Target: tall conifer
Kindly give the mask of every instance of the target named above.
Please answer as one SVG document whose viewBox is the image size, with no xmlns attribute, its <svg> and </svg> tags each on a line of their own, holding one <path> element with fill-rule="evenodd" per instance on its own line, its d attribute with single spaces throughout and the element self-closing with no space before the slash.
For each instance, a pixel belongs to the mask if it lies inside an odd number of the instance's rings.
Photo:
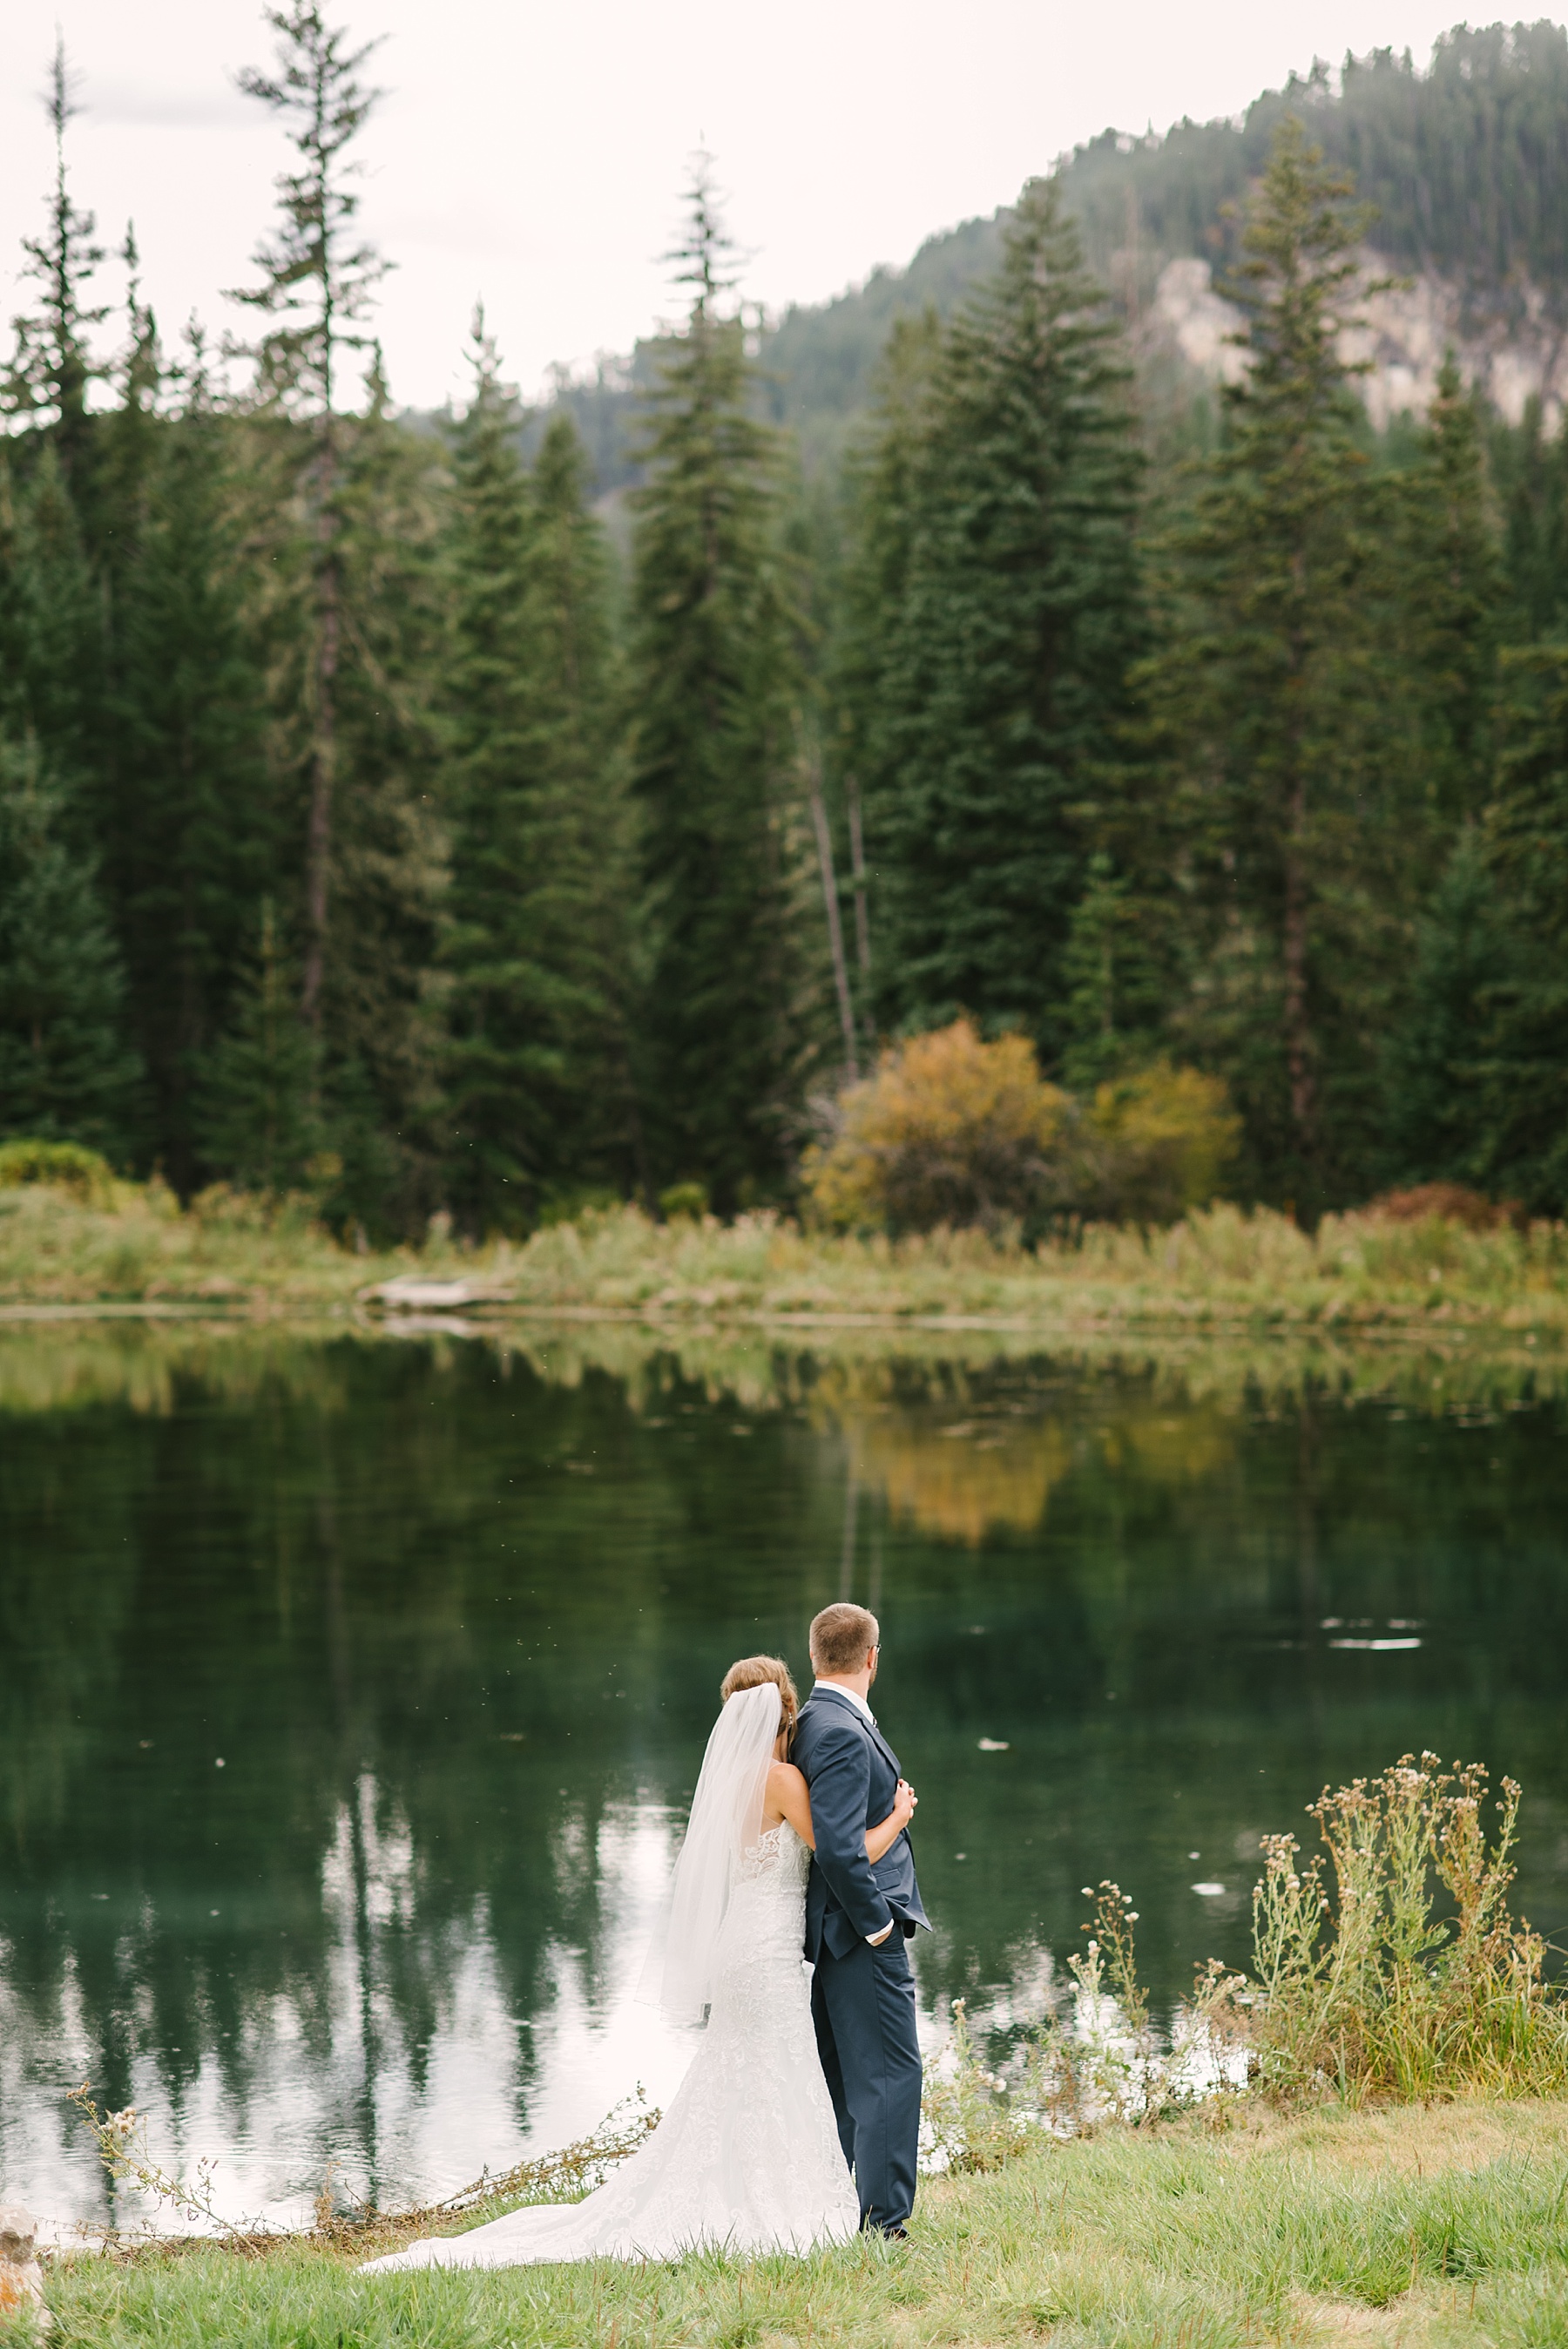
<svg viewBox="0 0 1568 2349">
<path fill-rule="evenodd" d="M 94 215 L 78 211 L 70 191 L 66 160 L 66 131 L 77 110 L 63 37 L 57 35 L 45 103 L 54 134 L 56 170 L 44 234 L 22 239 L 26 260 L 25 273 L 40 289 L 36 309 L 14 319 L 15 348 L 0 384 L 0 409 L 49 426 L 63 473 L 83 495 L 89 428 L 88 401 L 90 386 L 103 372 L 91 349 L 91 330 L 108 316 L 108 307 L 89 302 L 87 290 L 106 253 L 97 243 Z"/>
<path fill-rule="evenodd" d="M 1005 233 L 1002 264 L 946 333 L 936 367 L 904 514 L 882 502 L 892 541 L 883 560 L 903 574 L 880 684 L 880 784 L 868 815 L 882 1002 L 887 1018 L 931 1026 L 964 1009 L 990 1025 L 1021 1025 L 1049 1049 L 1057 1047 L 1063 953 L 1086 855 L 1074 810 L 1113 741 L 1129 663 L 1142 643 L 1141 606 L 1132 530 L 1140 464 L 1117 327 L 1101 288 L 1082 269 L 1078 239 L 1053 181 L 1029 182 Z"/>
<path fill-rule="evenodd" d="M 62 788 L 69 788 L 92 752 L 101 719 L 103 640 L 101 605 L 75 498 L 54 443 L 47 437 L 22 452 L 22 461 L 13 464 L 0 443 L 0 722 L 38 740 Z"/>
<path fill-rule="evenodd" d="M 138 1064 L 123 1040 L 124 983 L 119 957 L 96 893 L 93 862 L 71 843 L 60 793 L 49 781 L 36 746 L 0 739 L 0 1134 L 77 1141 L 123 1159 L 131 1129 Z"/>
<path fill-rule="evenodd" d="M 344 1170 L 328 1212 L 387 1227 L 433 1203 L 424 1133 L 433 1106 L 436 1025 L 428 987 L 443 862 L 429 704 L 439 626 L 435 595 L 440 449 L 393 421 L 379 351 L 366 323 L 384 263 L 357 233 L 355 143 L 379 95 L 363 78 L 373 44 L 354 48 L 313 0 L 266 12 L 278 40 L 274 72 L 245 74 L 242 86 L 284 119 L 298 165 L 280 178 L 278 229 L 255 254 L 261 281 L 240 296 L 261 315 L 255 392 L 248 429 L 258 527 L 268 554 L 264 623 L 270 632 L 278 756 L 301 792 L 295 886 L 278 908 L 284 937 L 298 949 L 302 1015 L 316 1039 L 322 1132 Z M 362 402 L 346 379 L 356 360 L 363 367 Z"/>
<path fill-rule="evenodd" d="M 451 830 L 451 883 L 444 904 L 441 943 L 449 1034 L 442 1062 L 445 1180 L 449 1202 L 474 1228 L 519 1228 L 550 1195 L 626 1177 L 630 1163 L 624 1023 L 629 912 L 627 816 L 610 629 L 608 551 L 588 508 L 585 459 L 569 418 L 551 422 L 531 480 L 518 454 L 519 412 L 480 320 L 475 320 L 474 394 L 454 437 L 455 496 L 447 552 L 454 609 L 444 692 L 450 746 L 446 787 Z"/>
<path fill-rule="evenodd" d="M 877 1030 L 869 879 L 865 864 L 865 808 L 883 803 L 896 787 L 898 766 L 888 739 L 897 709 L 887 685 L 896 653 L 896 622 L 904 606 L 917 514 L 916 484 L 925 460 L 934 379 L 942 347 L 942 328 L 934 309 L 894 321 L 874 379 L 870 422 L 849 449 L 844 473 L 845 551 L 826 665 L 829 767 L 843 805 L 855 915 L 857 1007 L 868 1046 L 873 1045 Z"/>
<path fill-rule="evenodd" d="M 634 785 L 642 807 L 642 862 L 654 942 L 645 999 L 646 1106 L 655 1163 L 662 1176 L 700 1179 L 724 1206 L 780 1183 L 795 1070 L 792 1019 L 799 981 L 789 823 L 794 789 L 795 604 L 780 546 L 778 440 L 755 415 L 754 372 L 741 317 L 725 305 L 727 241 L 706 173 L 696 182 L 678 281 L 693 289 L 686 326 L 665 346 L 648 404 L 645 484 L 635 494 L 633 667 Z"/>
<path fill-rule="evenodd" d="M 84 792 L 104 860 L 102 882 L 126 964 L 131 1030 L 148 1074 L 143 1151 L 183 1193 L 205 1172 L 192 1123 L 192 1093 L 203 1059 L 222 1030 L 243 978 L 245 948 L 262 895 L 278 887 L 287 852 L 265 753 L 268 718 L 259 645 L 248 600 L 238 434 L 208 398 L 199 353 L 181 388 L 184 412 L 172 418 L 144 411 L 132 379 L 104 425 L 105 510 L 119 519 L 105 558 L 113 619 L 106 690 L 107 738 Z"/>
<path fill-rule="evenodd" d="M 232 1024 L 203 1061 L 192 1117 L 201 1157 L 209 1167 L 242 1187 L 273 1196 L 304 1188 L 314 1172 L 322 1140 L 314 1036 L 297 1017 L 297 978 L 288 968 L 270 897 L 262 902 L 253 962 L 238 987 Z"/>
<path fill-rule="evenodd" d="M 1487 980 L 1480 983 L 1481 1065 L 1472 1090 L 1479 1096 L 1473 1164 L 1485 1187 L 1521 1198 L 1532 1209 L 1559 1216 L 1568 1210 L 1568 657 L 1558 645 L 1520 653 L 1506 664 L 1501 757 L 1483 833 L 1487 859 L 1501 898 L 1493 931 L 1509 940 Z"/>
<path fill-rule="evenodd" d="M 328 948 L 328 905 L 333 872 L 338 679 L 342 647 L 341 432 L 337 411 L 346 361 L 370 346 L 364 326 L 384 264 L 355 233 L 356 166 L 345 159 L 379 96 L 361 78 L 374 43 L 352 50 L 341 27 L 329 26 L 317 0 L 295 0 L 263 12 L 278 40 L 274 72 L 245 69 L 241 86 L 284 119 L 299 164 L 277 181 L 280 216 L 276 233 L 253 256 L 263 281 L 235 295 L 269 322 L 255 349 L 263 399 L 305 425 L 309 450 L 304 481 L 312 560 L 313 640 L 310 648 L 309 800 L 305 854 L 305 935 L 302 997 L 306 1020 L 320 1028 Z"/>
<path fill-rule="evenodd" d="M 1445 359 L 1422 437 L 1419 462 L 1403 478 L 1402 533 L 1405 550 L 1404 621 L 1429 824 L 1438 854 L 1447 854 L 1456 825 L 1477 815 L 1489 788 L 1494 758 L 1492 727 L 1498 652 L 1504 619 L 1506 587 L 1500 533 L 1488 476 L 1481 410 L 1475 397 L 1465 390 L 1451 353 Z M 1418 843 L 1410 838 L 1407 852 L 1418 854 Z"/>
<path fill-rule="evenodd" d="M 1497 1012 L 1514 1001 L 1514 982 L 1523 958 L 1508 923 L 1506 904 L 1478 826 L 1463 830 L 1415 927 L 1415 949 L 1406 998 L 1384 1052 L 1386 1117 L 1381 1179 L 1396 1185 L 1446 1180 L 1470 1185 L 1511 1179 L 1491 1131 L 1489 1076 Z"/>
<path fill-rule="evenodd" d="M 1403 945 L 1398 858 L 1412 761 L 1391 651 L 1400 636 L 1387 516 L 1372 492 L 1338 334 L 1360 293 L 1357 248 L 1367 223 L 1348 180 L 1327 170 L 1295 118 L 1285 119 L 1249 216 L 1232 294 L 1243 311 L 1244 376 L 1225 392 L 1226 435 L 1165 550 L 1171 572 L 1168 647 L 1146 675 L 1149 701 L 1171 754 L 1155 787 L 1180 815 L 1192 989 L 1174 1018 L 1181 1040 L 1222 1070 L 1245 1116 L 1256 1182 L 1309 1213 L 1363 1181 L 1377 1138 L 1378 1044 Z"/>
</svg>

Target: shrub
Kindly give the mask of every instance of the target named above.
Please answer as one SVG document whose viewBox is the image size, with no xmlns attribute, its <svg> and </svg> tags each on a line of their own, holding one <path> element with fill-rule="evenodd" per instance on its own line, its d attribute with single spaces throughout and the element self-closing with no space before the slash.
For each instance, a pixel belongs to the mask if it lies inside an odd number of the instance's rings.
<svg viewBox="0 0 1568 2349">
<path fill-rule="evenodd" d="M 582 1184 L 547 1188 L 541 1199 L 537 1217 L 538 1228 L 551 1229 L 562 1225 L 597 1220 L 614 1215 L 624 1204 L 620 1194 L 611 1185 Z"/>
<path fill-rule="evenodd" d="M 707 1212 L 708 1195 L 706 1185 L 699 1181 L 688 1180 L 671 1185 L 658 1195 L 659 1208 L 667 1222 L 682 1220 L 700 1223 Z"/>
<path fill-rule="evenodd" d="M 840 1097 L 835 1138 L 807 1154 L 803 1172 L 814 1219 L 841 1228 L 889 1227 L 903 1232 L 975 1225 L 993 1232 L 1054 1214 L 1144 1224 L 1168 1224 L 1215 1196 L 1241 1129 L 1221 1081 L 1162 1062 L 1099 1087 L 1088 1112 L 1041 1077 L 1031 1044 L 1018 1034 L 985 1043 L 966 1019 L 912 1039 L 884 1053 L 875 1075 Z"/>
<path fill-rule="evenodd" d="M 995 1231 L 1059 1203 L 1075 1120 L 1069 1097 L 1041 1079 L 1031 1043 L 1016 1033 L 984 1042 L 967 1019 L 913 1039 L 884 1051 L 874 1076 L 845 1091 L 838 1105 L 839 1133 L 830 1145 L 809 1151 L 803 1170 L 812 1212 L 819 1221 L 842 1228 L 882 1226 L 908 1231 L 975 1225 Z"/>
<path fill-rule="evenodd" d="M 1401 1224 L 1437 1220 L 1470 1232 L 1489 1232 L 1524 1226 L 1524 1215 L 1518 1202 L 1496 1202 L 1455 1182 L 1439 1181 L 1383 1194 L 1359 1211 L 1363 1216 Z"/>
<path fill-rule="evenodd" d="M 1137 1073 L 1099 1086 L 1088 1119 L 1093 1189 L 1080 1203 L 1084 1212 L 1100 1220 L 1165 1226 L 1216 1196 L 1240 1142 L 1241 1121 L 1230 1107 L 1225 1085 L 1220 1079 L 1161 1061 Z"/>
<path fill-rule="evenodd" d="M 21 1137 L 0 1144 L 0 1189 L 36 1184 L 65 1191 L 86 1205 L 108 1206 L 113 1199 L 114 1178 L 108 1164 L 99 1154 L 78 1143 Z"/>
</svg>

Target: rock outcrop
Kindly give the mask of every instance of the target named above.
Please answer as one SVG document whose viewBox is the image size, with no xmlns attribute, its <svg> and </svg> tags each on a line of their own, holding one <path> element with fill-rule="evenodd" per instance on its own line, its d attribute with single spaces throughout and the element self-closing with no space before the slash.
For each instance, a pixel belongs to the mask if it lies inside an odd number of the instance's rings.
<svg viewBox="0 0 1568 2349">
<path fill-rule="evenodd" d="M 1372 421 L 1380 429 L 1403 412 L 1422 417 L 1430 404 L 1446 352 L 1452 350 L 1465 383 L 1478 387 L 1507 421 L 1517 425 L 1532 396 L 1541 399 L 1547 431 L 1556 431 L 1568 400 L 1568 330 L 1556 320 L 1542 290 L 1528 284 L 1514 285 L 1485 307 L 1458 285 L 1429 272 L 1367 293 L 1357 305 L 1363 324 L 1345 331 L 1340 346 L 1346 359 L 1372 363 L 1358 383 Z M 1147 347 L 1172 350 L 1209 382 L 1236 382 L 1245 365 L 1244 354 L 1231 339 L 1240 326 L 1240 314 L 1213 285 L 1211 264 L 1198 256 L 1181 256 L 1166 263 L 1140 335 Z M 1389 273 L 1380 256 L 1369 252 L 1364 255 L 1363 276 L 1369 288 Z"/>
</svg>

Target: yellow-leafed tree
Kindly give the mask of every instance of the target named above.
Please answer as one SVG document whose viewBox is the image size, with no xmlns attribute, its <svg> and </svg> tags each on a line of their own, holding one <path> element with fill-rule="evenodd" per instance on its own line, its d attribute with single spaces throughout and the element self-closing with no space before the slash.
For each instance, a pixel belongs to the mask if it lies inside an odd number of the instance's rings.
<svg viewBox="0 0 1568 2349">
<path fill-rule="evenodd" d="M 802 1170 L 813 1219 L 835 1227 L 906 1231 L 1035 1225 L 1053 1215 L 1151 1224 L 1169 1222 L 1216 1195 L 1236 1146 L 1239 1126 L 1221 1081 L 1163 1062 L 1100 1088 L 1088 1109 L 1042 1077 L 1030 1040 L 1016 1033 L 985 1041 L 969 1020 L 964 1019 L 903 1041 L 883 1052 L 875 1074 L 841 1095 L 834 1138 L 809 1152 Z"/>
<path fill-rule="evenodd" d="M 1074 1114 L 1068 1096 L 1041 1078 L 1031 1042 L 1017 1033 L 985 1042 L 967 1019 L 913 1038 L 884 1051 L 874 1076 L 844 1091 L 839 1104 L 841 1129 L 830 1144 L 810 1151 L 804 1170 L 812 1209 L 820 1221 L 840 1226 L 924 1230 L 940 1226 L 992 1227 L 1035 1214 L 1057 1195 Z"/>
<path fill-rule="evenodd" d="M 1082 1212 L 1098 1219 L 1149 1225 L 1167 1224 L 1216 1196 L 1239 1146 L 1242 1122 L 1231 1108 L 1223 1080 L 1161 1061 L 1137 1073 L 1099 1086 L 1088 1117 L 1088 1143 L 1084 1164 L 1091 1172 L 1090 1186 L 1080 1200 Z"/>
</svg>

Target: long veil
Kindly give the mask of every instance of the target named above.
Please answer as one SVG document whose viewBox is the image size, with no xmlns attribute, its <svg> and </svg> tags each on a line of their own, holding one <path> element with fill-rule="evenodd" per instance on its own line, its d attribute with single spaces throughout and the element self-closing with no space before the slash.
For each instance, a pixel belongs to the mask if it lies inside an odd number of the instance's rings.
<svg viewBox="0 0 1568 2349">
<path fill-rule="evenodd" d="M 680 2021 L 701 2021 L 712 1999 L 719 1934 L 744 1854 L 759 1835 L 768 1768 L 773 1757 L 781 1715 L 780 1691 L 772 1682 L 735 1692 L 723 1706 L 709 1737 L 693 1801 L 687 1831 L 676 1860 L 669 1902 L 643 1972 L 637 1995 Z"/>
</svg>

